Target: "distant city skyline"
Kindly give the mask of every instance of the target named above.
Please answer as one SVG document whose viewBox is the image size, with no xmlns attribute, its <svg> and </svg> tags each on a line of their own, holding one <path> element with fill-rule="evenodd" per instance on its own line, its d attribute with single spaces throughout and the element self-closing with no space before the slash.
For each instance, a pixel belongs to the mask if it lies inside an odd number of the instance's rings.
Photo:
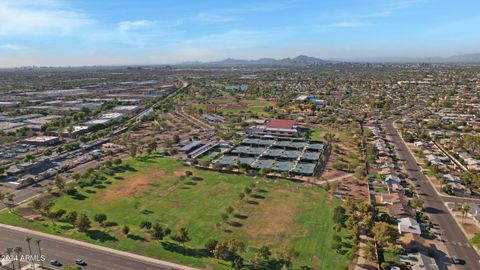
<svg viewBox="0 0 480 270">
<path fill-rule="evenodd" d="M 61 0 L 0 0 L 0 67 L 33 66 L 59 66 L 172 64 L 187 61 L 216 61 L 228 58 L 246 59 L 294 57 L 301 54 L 326 59 L 356 59 L 390 57 L 446 57 L 459 54 L 480 53 L 480 35 L 476 34 L 480 25 L 480 1 L 470 0 L 453 2 L 448 0 L 334 0 L 320 1 L 316 0 L 236 1 L 159 1 L 139 0 L 135 1 L 119 0 L 115 1 Z"/>
</svg>

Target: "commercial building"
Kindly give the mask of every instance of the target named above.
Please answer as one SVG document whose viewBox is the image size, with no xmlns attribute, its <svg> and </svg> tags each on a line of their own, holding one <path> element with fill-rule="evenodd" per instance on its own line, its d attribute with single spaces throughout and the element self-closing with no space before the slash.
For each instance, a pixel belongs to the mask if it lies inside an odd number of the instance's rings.
<svg viewBox="0 0 480 270">
<path fill-rule="evenodd" d="M 59 137 L 53 136 L 36 136 L 38 137 L 33 137 L 22 140 L 22 143 L 33 145 L 42 146 L 50 146 L 58 143 L 59 141 Z"/>
<path fill-rule="evenodd" d="M 96 119 L 91 120 L 85 123 L 85 125 L 89 126 L 100 125 L 108 125 L 124 116 L 123 115 L 122 113 L 115 112 L 113 113 L 105 113 L 101 115 Z"/>
<path fill-rule="evenodd" d="M 13 108 L 19 106 L 20 102 L 6 101 L 0 101 L 0 108 Z"/>
<path fill-rule="evenodd" d="M 265 120 L 263 124 L 256 124 L 246 129 L 246 134 L 252 136 L 267 136 L 288 137 L 299 137 L 301 134 L 300 130 L 296 124 L 295 120 L 284 120 L 274 119 L 272 120 Z"/>
<path fill-rule="evenodd" d="M 140 108 L 139 107 L 135 105 L 126 105 L 124 106 L 118 106 L 114 108 L 113 107 L 113 111 L 122 113 L 126 113 L 136 111 Z"/>
<path fill-rule="evenodd" d="M 317 99 L 316 97 L 309 95 L 298 95 L 294 100 L 294 102 L 299 103 L 307 104 L 308 103 L 312 103 L 316 105 L 316 108 L 321 108 L 325 103 L 325 101 L 320 99 Z"/>
</svg>

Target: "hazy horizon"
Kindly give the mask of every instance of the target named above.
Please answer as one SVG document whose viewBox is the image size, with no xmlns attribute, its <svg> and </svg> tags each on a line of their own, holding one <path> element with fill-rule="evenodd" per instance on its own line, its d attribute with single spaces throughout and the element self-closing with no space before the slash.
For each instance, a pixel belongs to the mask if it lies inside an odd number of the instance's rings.
<svg viewBox="0 0 480 270">
<path fill-rule="evenodd" d="M 251 0 L 238 3 L 225 3 L 221 1 L 205 1 L 201 3 L 191 0 L 180 3 L 172 1 L 114 1 L 106 1 L 32 0 L 1 0 L 0 5 L 0 67 L 39 66 L 141 65 L 172 64 L 188 61 L 217 61 L 227 58 L 246 59 L 294 57 L 298 55 L 306 55 L 324 59 L 345 60 L 372 58 L 419 58 L 442 57 L 480 52 L 480 37 L 472 34 L 480 23 L 480 17 L 476 12 L 480 7 L 480 1 L 463 1 L 461 6 L 445 0 L 335 1 L 287 0 L 258 2 Z"/>
</svg>

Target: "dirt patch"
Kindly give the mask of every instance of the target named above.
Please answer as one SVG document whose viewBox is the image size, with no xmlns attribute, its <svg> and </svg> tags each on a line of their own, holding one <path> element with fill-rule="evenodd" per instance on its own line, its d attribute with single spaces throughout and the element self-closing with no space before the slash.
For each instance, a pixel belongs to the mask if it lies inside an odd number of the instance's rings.
<svg viewBox="0 0 480 270">
<path fill-rule="evenodd" d="M 292 193 L 286 190 L 278 190 L 274 193 L 267 196 L 275 196 L 272 200 L 261 200 L 260 204 L 253 207 L 245 225 L 242 229 L 247 238 L 253 243 L 258 244 L 276 244 L 288 235 L 295 231 L 295 224 L 294 219 L 301 206 L 299 200 L 294 196 L 301 196 L 301 194 Z"/>
<path fill-rule="evenodd" d="M 99 193 L 96 197 L 97 200 L 101 202 L 106 202 L 120 198 L 128 196 L 142 196 L 146 190 L 150 189 L 155 182 L 175 179 L 176 178 L 184 174 L 184 170 L 178 170 L 173 173 L 168 172 L 163 170 L 151 168 L 143 170 L 141 174 L 136 174 L 126 177 L 122 180 L 120 184 L 112 188 L 108 189 L 103 192 Z"/>
<path fill-rule="evenodd" d="M 480 233 L 480 227 L 479 229 L 476 225 L 469 223 L 474 221 L 468 221 L 462 224 L 463 227 L 467 233 L 468 234 L 473 236 L 474 235 L 478 233 Z"/>
</svg>

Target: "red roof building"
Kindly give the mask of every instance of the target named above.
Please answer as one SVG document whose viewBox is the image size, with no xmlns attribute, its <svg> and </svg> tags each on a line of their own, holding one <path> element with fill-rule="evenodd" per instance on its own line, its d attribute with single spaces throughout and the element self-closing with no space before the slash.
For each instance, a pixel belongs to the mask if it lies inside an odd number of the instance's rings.
<svg viewBox="0 0 480 270">
<path fill-rule="evenodd" d="M 269 128 L 290 129 L 293 129 L 296 123 L 294 120 L 284 120 L 274 119 L 267 123 L 266 122 L 266 126 Z"/>
</svg>

